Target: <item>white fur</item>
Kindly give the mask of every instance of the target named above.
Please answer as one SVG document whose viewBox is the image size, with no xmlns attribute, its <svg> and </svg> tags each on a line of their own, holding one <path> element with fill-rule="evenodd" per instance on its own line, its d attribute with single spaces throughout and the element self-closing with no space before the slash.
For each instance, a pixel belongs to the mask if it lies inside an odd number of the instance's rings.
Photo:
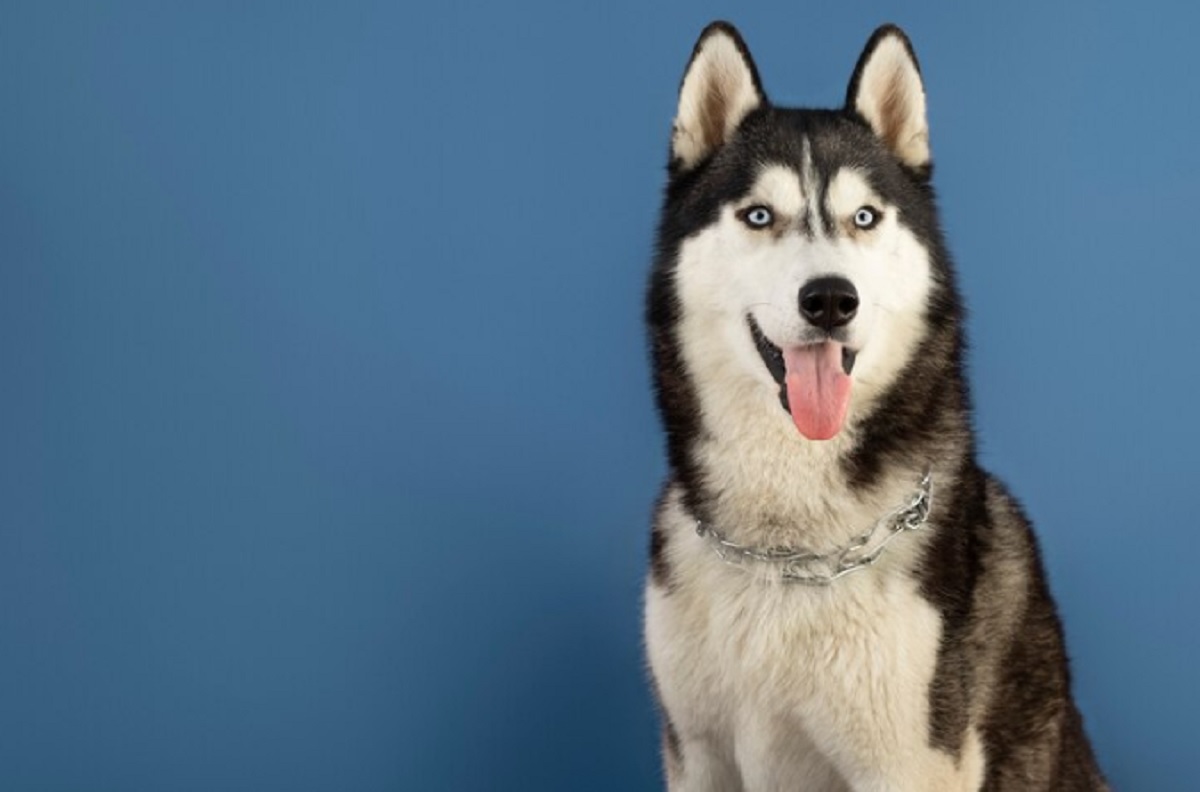
<svg viewBox="0 0 1200 792">
<path fill-rule="evenodd" d="M 777 165 L 764 168 L 744 201 L 723 208 L 716 222 L 680 245 L 676 286 L 682 310 L 678 334 L 684 362 L 697 387 L 705 436 L 699 451 L 709 487 L 722 495 L 714 520 L 737 543 L 798 545 L 821 549 L 840 545 L 908 498 L 922 471 L 888 479 L 874 489 L 852 488 L 840 472 L 838 458 L 853 441 L 857 417 L 892 381 L 922 338 L 922 311 L 931 287 L 931 265 L 924 247 L 856 170 L 835 173 L 826 202 L 835 227 L 804 235 L 802 219 L 820 217 L 814 174 Z M 684 762 L 670 771 L 671 790 L 970 790 L 982 784 L 982 753 L 972 731 L 958 763 L 928 745 L 928 698 L 942 625 L 938 612 L 918 591 L 912 571 L 926 534 L 899 536 L 876 566 L 824 589 L 782 584 L 764 572 L 722 564 L 671 492 L 661 514 L 671 572 L 671 592 L 649 585 L 646 604 L 646 648 L 662 698 L 680 738 Z M 834 439 L 820 443 L 803 438 L 778 402 L 778 389 L 754 347 L 745 317 L 749 312 L 777 346 L 795 344 L 809 331 L 798 313 L 798 291 L 808 280 L 821 275 L 844 275 L 860 292 L 860 308 L 850 327 L 850 345 L 860 349 L 846 426 Z M 777 223 L 770 231 L 749 229 L 735 213 L 758 203 L 772 207 Z M 855 229 L 851 217 L 867 203 L 883 211 L 883 220 L 872 230 Z"/>
</svg>

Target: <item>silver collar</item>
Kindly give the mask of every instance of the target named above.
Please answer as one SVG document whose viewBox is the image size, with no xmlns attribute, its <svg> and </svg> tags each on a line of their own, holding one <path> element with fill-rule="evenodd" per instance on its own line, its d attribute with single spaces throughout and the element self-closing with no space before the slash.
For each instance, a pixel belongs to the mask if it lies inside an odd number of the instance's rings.
<svg viewBox="0 0 1200 792">
<path fill-rule="evenodd" d="M 903 532 L 914 531 L 925 526 L 932 504 L 932 472 L 927 470 L 909 502 L 879 520 L 861 534 L 852 538 L 845 545 L 820 553 L 808 549 L 785 546 L 759 547 L 732 543 L 717 529 L 696 519 L 696 531 L 699 536 L 708 538 L 718 556 L 726 563 L 743 567 L 753 564 L 768 564 L 778 568 L 782 582 L 816 586 L 827 586 L 840 578 L 874 564 L 894 537 Z"/>
</svg>

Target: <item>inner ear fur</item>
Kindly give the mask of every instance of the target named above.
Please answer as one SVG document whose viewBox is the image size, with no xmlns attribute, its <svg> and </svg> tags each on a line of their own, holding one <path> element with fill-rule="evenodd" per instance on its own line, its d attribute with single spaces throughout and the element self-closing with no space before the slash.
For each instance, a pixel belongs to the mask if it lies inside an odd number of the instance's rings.
<svg viewBox="0 0 1200 792">
<path fill-rule="evenodd" d="M 901 29 L 893 25 L 885 25 L 875 31 L 860 57 L 847 92 L 846 109 L 856 114 L 866 122 L 893 155 L 904 165 L 919 172 L 927 172 L 931 165 L 925 93 L 918 63 L 909 40 Z"/>
<path fill-rule="evenodd" d="M 682 171 L 689 170 L 712 155 L 730 140 L 740 123 L 754 110 L 766 104 L 759 77 L 749 51 L 737 30 L 727 22 L 714 22 L 704 29 L 695 46 L 681 85 L 678 108 L 673 128 L 671 147 L 673 168 Z"/>
</svg>

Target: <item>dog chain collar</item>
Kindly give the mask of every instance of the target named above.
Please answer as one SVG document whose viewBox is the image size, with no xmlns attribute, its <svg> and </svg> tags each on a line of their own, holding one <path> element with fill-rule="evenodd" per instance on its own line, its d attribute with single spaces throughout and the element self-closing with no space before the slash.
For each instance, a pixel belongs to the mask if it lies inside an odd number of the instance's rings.
<svg viewBox="0 0 1200 792">
<path fill-rule="evenodd" d="M 873 565 L 897 534 L 917 530 L 925 526 L 931 508 L 932 496 L 932 471 L 926 470 L 910 502 L 880 519 L 864 532 L 850 539 L 847 544 L 823 553 L 796 547 L 740 545 L 730 541 L 718 530 L 696 519 L 696 533 L 709 539 L 717 555 L 727 564 L 740 567 L 754 562 L 779 566 L 782 582 L 814 586 L 827 586 L 840 578 Z"/>
</svg>

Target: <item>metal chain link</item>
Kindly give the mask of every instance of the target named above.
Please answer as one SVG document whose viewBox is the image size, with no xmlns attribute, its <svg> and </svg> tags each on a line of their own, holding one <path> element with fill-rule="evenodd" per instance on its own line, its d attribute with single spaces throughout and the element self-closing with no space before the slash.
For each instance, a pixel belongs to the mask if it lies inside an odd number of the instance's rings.
<svg viewBox="0 0 1200 792">
<path fill-rule="evenodd" d="M 847 544 L 824 553 L 786 546 L 757 547 L 737 544 L 728 540 L 720 531 L 696 519 L 696 531 L 699 536 L 709 538 L 716 553 L 725 563 L 735 566 L 744 566 L 748 563 L 763 563 L 777 565 L 783 582 L 814 586 L 827 586 L 843 576 L 873 565 L 888 545 L 898 534 L 924 527 L 932 505 L 932 473 L 927 469 L 911 502 L 879 520 L 863 533 L 852 538 Z M 878 533 L 883 538 L 872 546 L 872 541 Z"/>
</svg>

